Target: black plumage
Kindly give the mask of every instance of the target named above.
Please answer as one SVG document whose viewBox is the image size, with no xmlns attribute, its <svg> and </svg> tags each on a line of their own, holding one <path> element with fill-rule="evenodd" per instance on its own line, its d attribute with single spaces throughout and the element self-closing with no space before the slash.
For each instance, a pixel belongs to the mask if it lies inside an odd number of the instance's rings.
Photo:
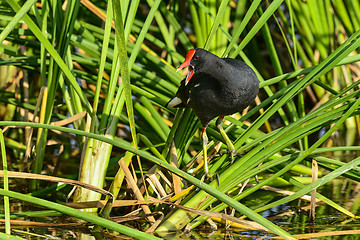
<svg viewBox="0 0 360 240">
<path fill-rule="evenodd" d="M 179 107 L 190 107 L 198 117 L 205 128 L 212 119 L 219 116 L 230 115 L 243 110 L 252 103 L 258 93 L 259 87 L 259 82 L 253 70 L 243 62 L 235 59 L 221 58 L 205 50 L 197 48 L 189 64 L 189 68 L 193 69 L 194 73 L 191 79 L 183 79 L 175 96 L 182 101 L 175 105 L 171 105 L 172 101 L 167 104 L 168 108 Z"/>
<path fill-rule="evenodd" d="M 175 97 L 168 102 L 167 108 L 186 107 L 191 108 L 197 116 L 201 122 L 203 127 L 202 136 L 205 175 L 210 175 L 207 164 L 207 150 L 206 148 L 208 140 L 206 133 L 206 129 L 210 121 L 216 117 L 219 117 L 216 124 L 228 147 L 228 149 L 232 154 L 232 162 L 234 159 L 235 148 L 222 127 L 222 120 L 225 115 L 230 115 L 243 110 L 253 102 L 259 91 L 259 82 L 255 73 L 248 65 L 241 61 L 235 59 L 221 58 L 203 49 L 197 48 L 188 51 L 185 61 L 179 66 L 178 70 L 189 66 L 189 70 L 187 76 L 181 83 Z"/>
</svg>

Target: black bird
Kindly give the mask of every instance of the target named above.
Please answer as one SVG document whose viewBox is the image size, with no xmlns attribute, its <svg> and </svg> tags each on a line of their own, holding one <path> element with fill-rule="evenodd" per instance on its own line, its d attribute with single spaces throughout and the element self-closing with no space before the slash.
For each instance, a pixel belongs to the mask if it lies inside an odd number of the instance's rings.
<svg viewBox="0 0 360 240">
<path fill-rule="evenodd" d="M 243 110 L 252 103 L 259 91 L 259 82 L 255 73 L 248 65 L 241 61 L 235 59 L 221 58 L 203 49 L 195 48 L 188 51 L 185 61 L 178 67 L 178 71 L 189 66 L 187 77 L 181 83 L 175 97 L 167 103 L 167 108 L 188 107 L 192 109 L 199 119 L 203 126 L 202 137 L 205 175 L 210 175 L 207 163 L 207 151 L 206 147 L 208 141 L 206 129 L 210 121 L 216 117 L 219 117 L 216 124 L 227 145 L 232 157 L 235 152 L 235 148 L 226 134 L 222 126 L 223 119 L 225 115 L 230 115 Z"/>
</svg>

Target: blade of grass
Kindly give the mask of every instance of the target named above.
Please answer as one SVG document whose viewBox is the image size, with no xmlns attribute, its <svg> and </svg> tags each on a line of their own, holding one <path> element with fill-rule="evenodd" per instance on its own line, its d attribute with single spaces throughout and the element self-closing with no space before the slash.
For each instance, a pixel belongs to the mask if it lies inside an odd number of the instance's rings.
<svg viewBox="0 0 360 240">
<path fill-rule="evenodd" d="M 274 0 L 252 28 L 233 53 L 230 54 L 230 58 L 235 58 L 249 42 L 260 29 L 272 15 L 276 10 L 282 3 L 285 0 Z"/>
<path fill-rule="evenodd" d="M 208 50 L 209 49 L 217 31 L 221 21 L 225 13 L 226 8 L 230 1 L 231 0 L 223 0 L 225 1 L 221 1 L 221 3 L 219 7 L 214 21 L 211 27 L 211 29 L 207 39 L 205 43 L 204 49 Z"/>
<path fill-rule="evenodd" d="M 149 13 L 148 14 L 143 26 L 142 27 L 140 34 L 137 39 L 136 42 L 135 46 L 128 60 L 128 71 L 131 71 L 133 65 L 139 52 L 145 38 L 147 32 L 153 20 L 158 8 L 161 1 L 162 0 L 156 0 L 155 3 L 151 4 L 151 8 Z M 126 46 L 126 42 L 124 42 L 123 44 L 124 48 Z"/>
<path fill-rule="evenodd" d="M 125 30 L 125 39 L 129 39 L 130 33 L 133 26 L 133 22 L 134 22 L 137 10 L 139 6 L 140 0 L 132 0 L 131 3 L 129 11 L 126 19 Z"/>
<path fill-rule="evenodd" d="M 126 44 L 124 33 L 124 28 L 122 20 L 122 14 L 119 0 L 112 0 L 113 2 L 114 13 L 114 17 L 116 33 L 116 40 L 119 47 L 119 55 L 120 67 L 122 79 L 124 86 L 125 96 L 125 100 L 129 121 L 131 131 L 131 135 L 133 140 L 134 146 L 136 149 L 136 136 L 134 116 L 132 100 L 131 87 L 129 71 L 128 59 L 127 55 Z"/>
<path fill-rule="evenodd" d="M 0 143 L 2 160 L 4 175 L 4 190 L 7 191 L 9 190 L 9 186 L 7 168 L 7 162 L 5 145 L 3 131 L 4 130 L 0 129 Z M 5 196 L 4 198 L 4 202 L 5 222 L 5 233 L 9 235 L 11 234 L 10 217 L 10 212 L 9 197 Z"/>
<path fill-rule="evenodd" d="M 193 0 L 187 0 L 187 4 L 188 3 L 191 16 L 195 34 L 196 36 L 196 41 L 197 47 L 199 47 L 204 46 L 205 42 L 203 37 L 202 28 L 200 22 L 199 15 L 197 11 L 196 7 Z"/>
<path fill-rule="evenodd" d="M 193 48 L 193 46 L 189 39 L 183 30 L 181 26 L 176 19 L 173 14 L 169 11 L 168 11 L 166 6 L 164 2 L 162 1 L 161 0 L 159 7 L 160 10 L 163 14 L 169 23 L 170 24 L 171 24 L 177 34 L 177 36 L 183 45 L 186 50 Z"/>
<path fill-rule="evenodd" d="M 237 42 L 241 34 L 250 20 L 253 15 L 260 4 L 261 0 L 254 0 L 249 8 L 246 13 L 240 24 L 236 29 L 236 31 L 233 35 L 231 40 L 222 56 L 222 57 L 226 57 L 233 48 Z M 242 3 L 240 2 L 238 2 L 238 5 Z"/>
<path fill-rule="evenodd" d="M 94 109 L 92 118 L 93 120 L 91 123 L 90 131 L 94 133 L 95 123 L 95 119 L 98 108 L 100 93 L 102 81 L 105 67 L 106 59 L 106 54 L 108 50 L 111 30 L 112 18 L 113 16 L 112 1 L 108 2 L 105 24 L 104 32 L 104 36 L 101 53 L 100 64 L 97 78 L 95 94 L 94 93 L 94 98 L 93 109 Z"/>
<path fill-rule="evenodd" d="M 168 49 L 172 52 L 176 52 L 175 46 L 174 44 L 174 40 L 169 31 L 167 27 L 167 25 L 163 18 L 161 14 L 157 9 L 159 5 L 160 1 L 156 1 L 155 4 L 153 0 L 147 0 L 151 8 L 152 9 L 156 9 L 155 14 L 155 18 L 158 26 Z M 151 14 L 151 9 L 149 13 L 147 16 L 148 19 L 152 13 Z M 141 31 L 145 30 L 144 25 L 145 27 L 146 21 L 143 26 Z M 177 61 L 176 60 L 174 64 L 176 64 L 179 62 Z"/>
<path fill-rule="evenodd" d="M 34 4 L 37 1 L 35 0 L 27 0 L 21 8 L 16 14 L 2 31 L 1 30 L 0 37 L 0 43 L 4 42 L 3 41 L 19 22 L 23 17 L 30 9 Z"/>
</svg>

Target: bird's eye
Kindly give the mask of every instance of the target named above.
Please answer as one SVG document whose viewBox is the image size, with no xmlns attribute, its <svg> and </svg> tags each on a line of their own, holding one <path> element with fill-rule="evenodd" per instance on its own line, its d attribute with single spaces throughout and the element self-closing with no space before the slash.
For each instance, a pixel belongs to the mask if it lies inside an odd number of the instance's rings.
<svg viewBox="0 0 360 240">
<path fill-rule="evenodd" d="M 199 56 L 197 54 L 194 58 L 194 60 L 198 60 L 199 58 Z"/>
</svg>

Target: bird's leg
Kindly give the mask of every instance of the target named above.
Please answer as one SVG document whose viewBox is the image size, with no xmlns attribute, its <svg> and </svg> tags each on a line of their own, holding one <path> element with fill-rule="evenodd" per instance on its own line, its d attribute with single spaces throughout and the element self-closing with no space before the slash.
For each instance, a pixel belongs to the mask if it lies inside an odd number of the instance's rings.
<svg viewBox="0 0 360 240">
<path fill-rule="evenodd" d="M 202 176 L 202 180 L 206 175 L 206 177 L 210 175 L 209 173 L 207 157 L 207 150 L 208 138 L 206 132 L 206 128 L 204 128 L 203 127 L 201 136 L 202 140 L 203 155 L 204 165 L 204 169 L 205 173 L 203 177 Z"/>
<path fill-rule="evenodd" d="M 225 116 L 221 116 L 217 119 L 216 124 L 217 128 L 219 129 L 220 133 L 225 141 L 226 144 L 228 148 L 228 150 L 231 154 L 231 159 L 232 159 L 231 163 L 233 163 L 236 152 L 235 148 L 226 133 L 222 126 L 223 121 L 224 117 Z"/>
</svg>

